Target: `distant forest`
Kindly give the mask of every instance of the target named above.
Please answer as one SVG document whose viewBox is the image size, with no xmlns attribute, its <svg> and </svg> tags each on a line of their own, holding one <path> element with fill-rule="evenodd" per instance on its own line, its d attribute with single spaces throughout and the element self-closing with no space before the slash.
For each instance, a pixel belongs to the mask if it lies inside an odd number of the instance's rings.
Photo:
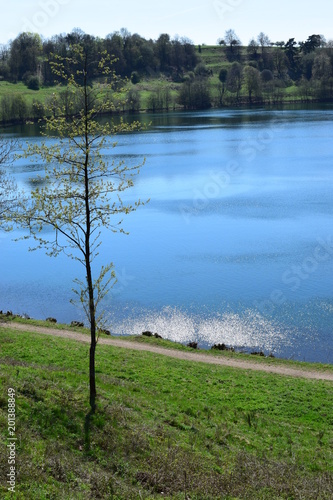
<svg viewBox="0 0 333 500">
<path fill-rule="evenodd" d="M 91 36 L 84 33 L 80 29 L 75 29 L 69 34 L 58 35 L 43 41 L 38 34 L 22 33 L 8 45 L 0 47 L 0 79 L 13 82 L 22 81 L 28 84 L 30 77 L 38 77 L 42 85 L 53 85 L 54 79 L 49 62 L 54 54 L 62 57 L 66 57 L 71 46 L 75 44 L 84 44 L 92 53 L 105 51 L 116 59 L 113 66 L 116 73 L 123 77 L 130 77 L 134 71 L 144 75 L 155 75 L 160 72 L 169 74 L 177 80 L 182 77 L 183 73 L 194 69 L 198 61 L 195 45 L 185 38 L 178 38 L 171 40 L 169 35 L 163 33 L 156 41 L 147 40 L 136 34 L 130 34 L 126 29 L 110 34 L 104 39 Z"/>
<path fill-rule="evenodd" d="M 38 90 L 52 88 L 55 84 L 51 61 L 56 56 L 67 57 L 73 44 L 82 44 L 92 55 L 105 51 L 114 59 L 113 69 L 127 84 L 127 103 L 120 111 L 158 110 L 173 109 L 202 109 L 234 105 L 299 101 L 328 101 L 333 99 L 333 41 L 327 42 L 322 35 L 310 35 L 305 41 L 297 42 L 294 38 L 274 43 L 262 32 L 246 46 L 242 45 L 234 30 L 227 30 L 216 46 L 195 45 L 187 38 L 172 38 L 167 34 L 163 34 L 156 40 L 147 40 L 139 35 L 130 33 L 125 29 L 112 33 L 104 38 L 97 38 L 76 29 L 68 34 L 62 34 L 43 40 L 38 34 L 22 33 L 8 44 L 0 46 L 0 118 L 2 122 L 42 117 L 44 102 L 48 95 L 47 91 L 38 96 Z M 4 82 L 24 85 L 28 89 L 36 91 L 35 97 L 26 96 L 23 91 L 12 92 L 11 87 L 3 87 Z"/>
</svg>

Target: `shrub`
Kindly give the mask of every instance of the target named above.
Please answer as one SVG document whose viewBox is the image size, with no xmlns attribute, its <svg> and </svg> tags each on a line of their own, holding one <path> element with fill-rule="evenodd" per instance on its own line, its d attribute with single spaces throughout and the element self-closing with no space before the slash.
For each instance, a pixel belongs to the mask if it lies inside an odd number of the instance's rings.
<svg viewBox="0 0 333 500">
<path fill-rule="evenodd" d="M 135 112 L 140 110 L 140 96 L 138 91 L 133 89 L 130 89 L 127 95 L 127 98 L 129 109 L 131 112 Z"/>
<path fill-rule="evenodd" d="M 203 63 L 199 63 L 195 68 L 194 72 L 196 76 L 203 77 L 207 77 L 211 75 L 211 72 L 209 68 Z"/>
<path fill-rule="evenodd" d="M 38 119 L 40 119 L 44 117 L 45 113 L 44 104 L 34 99 L 32 105 L 32 110 L 33 118 Z"/>
<path fill-rule="evenodd" d="M 225 83 L 227 79 L 228 72 L 227 69 L 223 68 L 222 68 L 219 73 L 219 80 L 221 83 Z"/>
<path fill-rule="evenodd" d="M 206 79 L 204 78 L 197 78 L 193 81 L 186 81 L 183 83 L 178 96 L 178 102 L 186 109 L 207 109 L 211 107 L 211 100 L 210 89 Z"/>
<path fill-rule="evenodd" d="M 22 122 L 24 120 L 28 117 L 28 109 L 27 104 L 23 96 L 19 94 L 17 95 L 12 96 L 11 101 L 11 119 Z"/>
<path fill-rule="evenodd" d="M 38 91 L 40 88 L 40 80 L 38 76 L 30 76 L 27 81 L 27 86 L 29 89 Z"/>
<path fill-rule="evenodd" d="M 272 81 L 274 78 L 273 74 L 270 70 L 266 69 L 261 72 L 261 80 L 265 83 Z"/>
<path fill-rule="evenodd" d="M 140 82 L 140 77 L 138 73 L 139 72 L 133 71 L 131 75 L 131 80 L 132 84 L 136 85 L 137 84 Z"/>
</svg>

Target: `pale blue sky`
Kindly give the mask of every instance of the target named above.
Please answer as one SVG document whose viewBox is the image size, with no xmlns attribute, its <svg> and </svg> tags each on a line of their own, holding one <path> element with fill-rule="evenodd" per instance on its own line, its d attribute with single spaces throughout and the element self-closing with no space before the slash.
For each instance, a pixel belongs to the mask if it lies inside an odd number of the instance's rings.
<svg viewBox="0 0 333 500">
<path fill-rule="evenodd" d="M 46 37 L 61 33 L 69 33 L 75 26 L 90 34 L 102 37 L 125 26 L 131 33 L 138 33 L 146 38 L 156 39 L 162 33 L 169 33 L 172 37 L 177 34 L 188 37 L 196 43 L 214 44 L 218 38 L 223 36 L 226 30 L 230 28 L 234 29 L 244 45 L 263 30 L 273 41 L 287 40 L 293 36 L 297 41 L 304 40 L 311 34 L 323 34 L 328 40 L 333 38 L 333 0 L 280 0 L 276 2 L 264 0 L 209 0 L 205 2 L 201 0 L 76 0 L 2 0 L 1 5 L 0 34 L 0 43 L 6 43 L 23 31 L 37 32 Z"/>
</svg>

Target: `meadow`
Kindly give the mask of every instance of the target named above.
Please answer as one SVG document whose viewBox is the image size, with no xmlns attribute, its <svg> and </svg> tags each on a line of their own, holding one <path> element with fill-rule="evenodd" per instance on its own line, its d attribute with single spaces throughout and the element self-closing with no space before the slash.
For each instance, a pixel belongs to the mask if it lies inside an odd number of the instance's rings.
<svg viewBox="0 0 333 500">
<path fill-rule="evenodd" d="M 274 499 L 330 499 L 333 486 L 333 388 L 331 382 L 288 377 L 172 359 L 147 352 L 140 352 L 103 345 L 97 347 L 97 365 L 98 409 L 87 426 L 88 402 L 88 346 L 76 341 L 28 332 L 15 332 L 9 324 L 0 329 L 0 367 L 1 387 L 0 404 L 1 440 L 0 449 L 1 499 L 14 498 L 5 485 L 8 467 L 7 428 L 7 388 L 15 389 L 16 409 L 16 455 L 17 470 L 15 499 L 83 499 L 96 498 L 129 499 Z M 166 341 L 143 339 L 141 341 L 165 345 Z M 303 368 L 303 362 L 291 365 Z"/>
</svg>

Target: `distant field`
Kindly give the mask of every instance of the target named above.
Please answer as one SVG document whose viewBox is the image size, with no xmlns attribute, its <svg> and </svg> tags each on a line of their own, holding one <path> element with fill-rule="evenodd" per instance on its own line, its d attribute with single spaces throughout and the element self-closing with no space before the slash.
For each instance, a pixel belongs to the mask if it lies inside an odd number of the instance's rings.
<svg viewBox="0 0 333 500">
<path fill-rule="evenodd" d="M 224 68 L 229 69 L 232 63 L 231 63 L 226 60 L 224 47 L 216 46 L 205 46 L 205 45 L 201 47 L 201 53 L 199 54 L 205 64 L 209 68 L 217 75 L 218 75 L 221 69 Z"/>
<path fill-rule="evenodd" d="M 46 98 L 51 96 L 56 91 L 56 87 L 49 87 L 41 88 L 40 90 L 36 91 L 28 89 L 26 85 L 21 82 L 15 84 L 7 82 L 1 81 L 0 84 L 0 99 L 9 95 L 22 95 L 26 100 L 29 105 L 31 105 L 34 99 L 44 103 Z"/>
</svg>

